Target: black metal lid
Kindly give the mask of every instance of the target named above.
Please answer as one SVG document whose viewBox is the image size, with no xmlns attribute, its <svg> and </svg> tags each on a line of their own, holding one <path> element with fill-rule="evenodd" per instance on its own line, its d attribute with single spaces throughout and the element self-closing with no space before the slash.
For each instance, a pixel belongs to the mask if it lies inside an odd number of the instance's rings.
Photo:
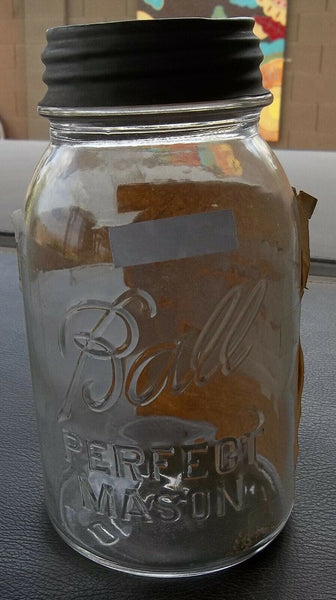
<svg viewBox="0 0 336 600">
<path fill-rule="evenodd" d="M 43 79 L 48 87 L 47 92 L 39 107 L 71 108 L 114 107 L 220 101 L 242 97 L 263 95 L 267 92 L 263 87 L 259 66 L 263 58 L 258 39 L 253 33 L 254 20 L 250 18 L 217 19 L 185 18 L 179 19 L 163 19 L 143 21 L 127 21 L 58 27 L 47 30 L 47 45 L 41 57 L 46 67 Z"/>
</svg>

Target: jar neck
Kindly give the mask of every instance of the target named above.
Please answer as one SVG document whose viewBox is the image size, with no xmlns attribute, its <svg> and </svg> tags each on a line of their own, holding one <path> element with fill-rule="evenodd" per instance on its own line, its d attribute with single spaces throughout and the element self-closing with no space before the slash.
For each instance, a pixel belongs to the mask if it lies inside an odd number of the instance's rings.
<svg viewBox="0 0 336 600">
<path fill-rule="evenodd" d="M 56 145 L 63 143 L 88 143 L 97 141 L 129 145 L 133 143 L 137 145 L 159 142 L 170 143 L 183 142 L 187 138 L 203 137 L 209 135 L 213 137 L 218 135 L 223 138 L 242 137 L 256 134 L 261 109 L 272 101 L 272 95 L 268 93 L 263 96 L 252 98 L 241 98 L 220 103 L 181 105 L 130 107 L 115 109 L 106 108 L 78 109 L 40 108 L 39 113 L 50 118 L 50 130 L 51 142 Z"/>
</svg>

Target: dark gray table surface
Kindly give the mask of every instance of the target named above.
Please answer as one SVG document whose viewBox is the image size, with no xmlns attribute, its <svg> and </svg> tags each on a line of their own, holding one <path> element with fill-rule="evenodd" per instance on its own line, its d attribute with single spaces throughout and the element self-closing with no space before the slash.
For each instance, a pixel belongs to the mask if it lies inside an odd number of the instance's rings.
<svg viewBox="0 0 336 600">
<path fill-rule="evenodd" d="M 306 371 L 302 418 L 300 429 L 300 453 L 297 470 L 296 504 L 292 515 L 283 532 L 267 549 L 245 563 L 216 575 L 177 580 L 151 580 L 110 571 L 91 562 L 70 549 L 59 537 L 50 524 L 44 508 L 40 461 L 28 362 L 21 295 L 19 291 L 15 252 L 3 249 L 0 253 L 0 337 L 1 341 L 0 374 L 0 598 L 6 600 L 22 599 L 103 600 L 115 599 L 178 600 L 336 600 L 336 385 L 336 279 L 311 278 L 303 303 L 302 338 L 305 355 Z"/>
</svg>

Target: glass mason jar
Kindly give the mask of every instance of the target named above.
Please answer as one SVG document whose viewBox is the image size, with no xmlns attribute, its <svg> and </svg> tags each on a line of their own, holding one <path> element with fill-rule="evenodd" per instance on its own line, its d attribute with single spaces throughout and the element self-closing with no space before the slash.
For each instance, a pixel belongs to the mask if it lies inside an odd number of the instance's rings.
<svg viewBox="0 0 336 600">
<path fill-rule="evenodd" d="M 282 529 L 292 509 L 294 488 L 300 299 L 300 261 L 295 198 L 280 164 L 258 133 L 260 110 L 271 98 L 262 87 L 259 69 L 261 54 L 249 19 L 215 21 L 194 19 L 123 23 L 57 28 L 48 32 L 48 46 L 44 56 L 49 90 L 39 110 L 51 120 L 51 143 L 38 166 L 29 189 L 19 247 L 22 282 L 34 393 L 36 402 L 48 513 L 57 531 L 73 548 L 99 563 L 131 573 L 167 576 L 194 575 L 219 570 L 241 562 L 268 544 Z M 133 62 L 117 81 L 107 81 L 102 64 L 112 68 L 131 42 L 127 60 Z M 226 62 L 226 82 L 209 68 L 209 57 Z M 152 100 L 153 77 L 162 68 L 166 78 Z M 160 58 L 144 77 L 151 46 Z M 189 39 L 187 56 L 173 62 L 185 38 Z M 167 40 L 174 39 L 173 58 L 165 54 Z M 205 61 L 198 65 L 200 40 Z M 241 60 L 235 62 L 237 40 Z M 83 61 L 89 51 L 93 65 Z"/>
</svg>

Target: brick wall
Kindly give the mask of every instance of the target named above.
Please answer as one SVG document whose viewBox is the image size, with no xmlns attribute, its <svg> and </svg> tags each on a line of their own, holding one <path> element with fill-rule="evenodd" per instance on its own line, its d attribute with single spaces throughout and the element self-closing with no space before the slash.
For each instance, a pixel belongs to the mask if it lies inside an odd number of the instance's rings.
<svg viewBox="0 0 336 600">
<path fill-rule="evenodd" d="M 67 0 L 67 24 L 89 23 L 97 21 L 102 21 L 121 20 L 136 17 L 136 10 L 137 0 Z"/>
<path fill-rule="evenodd" d="M 106 21 L 121 20 L 129 18 L 135 18 L 136 12 L 136 0 L 24 0 L 25 10 L 26 75 L 27 95 L 27 119 L 28 137 L 34 139 L 46 139 L 49 135 L 49 125 L 48 120 L 37 115 L 36 106 L 43 97 L 45 92 L 45 86 L 42 81 L 42 76 L 44 68 L 39 57 L 46 43 L 45 32 L 47 28 L 58 25 L 88 23 L 99 21 Z"/>
<path fill-rule="evenodd" d="M 66 22 L 66 0 L 24 0 L 25 16 L 24 25 L 26 56 L 26 83 L 27 105 L 27 120 L 28 138 L 33 139 L 47 139 L 49 136 L 49 128 L 48 121 L 40 117 L 37 113 L 36 106 L 45 94 L 45 86 L 42 80 L 42 76 L 44 67 L 41 61 L 41 53 L 46 43 L 45 33 L 47 28 L 67 23 Z"/>
<path fill-rule="evenodd" d="M 0 63 L 1 67 L 0 74 L 0 118 L 3 124 L 6 137 L 17 138 L 27 138 L 26 99 L 25 75 L 24 30 L 24 5 L 23 0 L 0 0 Z"/>
<path fill-rule="evenodd" d="M 283 88 L 280 139 L 276 146 L 285 148 L 322 149 L 336 150 L 336 0 L 288 0 L 288 19 L 285 68 Z"/>
<path fill-rule="evenodd" d="M 46 139 L 48 135 L 48 121 L 36 115 L 36 105 L 45 93 L 42 81 L 43 66 L 40 60 L 40 54 L 45 44 L 45 28 L 57 25 L 135 18 L 137 0 L 0 0 L 0 58 L 3 69 L 1 76 L 6 85 L 0 85 L 0 115 L 4 122 L 7 137 L 28 137 L 34 139 Z M 275 146 L 285 148 L 336 149 L 336 0 L 288 0 L 288 21 L 286 59 L 284 75 L 280 140 Z"/>
</svg>

